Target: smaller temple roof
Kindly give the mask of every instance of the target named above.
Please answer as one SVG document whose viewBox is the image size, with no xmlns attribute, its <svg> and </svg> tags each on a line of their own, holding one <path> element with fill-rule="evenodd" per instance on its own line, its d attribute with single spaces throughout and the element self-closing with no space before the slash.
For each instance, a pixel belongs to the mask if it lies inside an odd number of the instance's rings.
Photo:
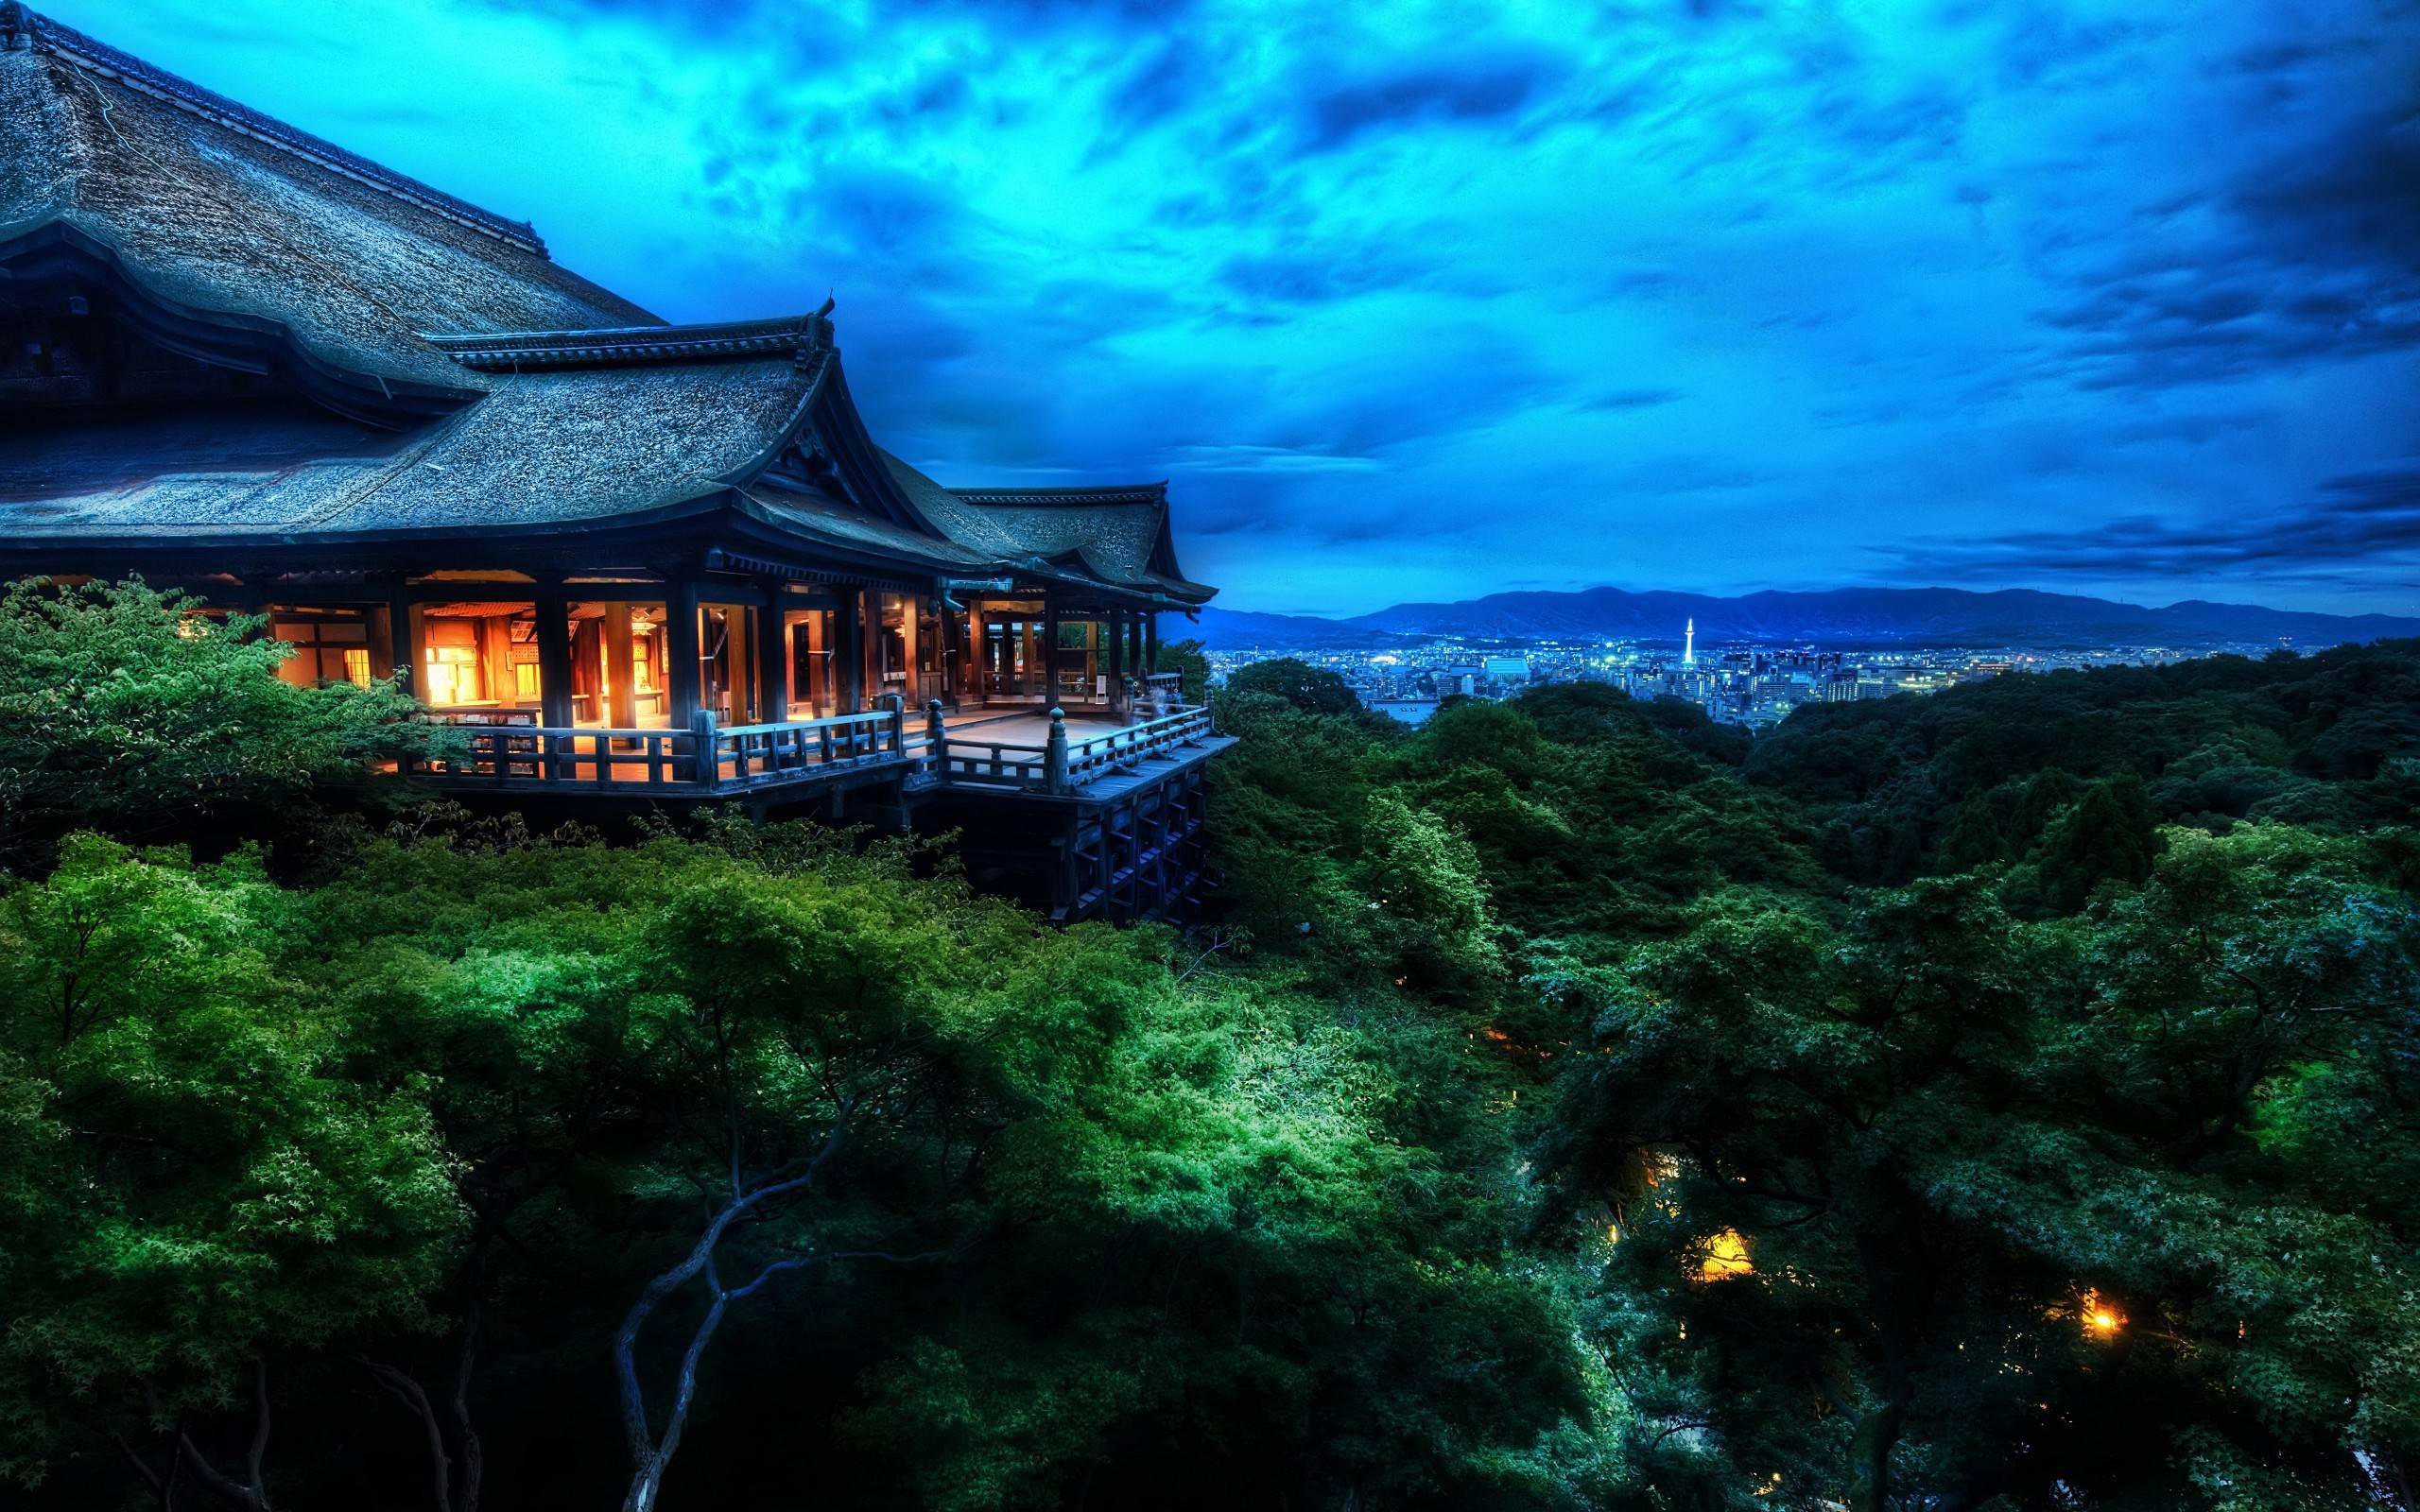
<svg viewBox="0 0 2420 1512">
<path fill-rule="evenodd" d="M 1111 582 L 1140 589 L 1154 589 L 1191 602 L 1206 601 L 1217 591 L 1185 578 L 1175 558 L 1166 481 L 1146 484 L 1077 488 L 953 490 L 990 534 L 1046 558 L 1080 561 L 1090 573 Z"/>
<path fill-rule="evenodd" d="M 921 513 L 950 537 L 1011 561 L 1026 560 L 1054 564 L 1115 586 L 1201 603 L 1215 595 L 1216 589 L 1187 580 L 1175 560 L 1165 482 L 1115 486 L 1007 489 L 947 489 L 886 451 L 882 459 Z"/>
</svg>

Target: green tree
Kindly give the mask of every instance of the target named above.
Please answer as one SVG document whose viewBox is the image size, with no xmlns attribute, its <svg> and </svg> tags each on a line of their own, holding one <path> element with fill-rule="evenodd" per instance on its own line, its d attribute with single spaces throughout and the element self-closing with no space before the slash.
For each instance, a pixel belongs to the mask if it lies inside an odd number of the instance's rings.
<svg viewBox="0 0 2420 1512">
<path fill-rule="evenodd" d="M 1292 658 L 1277 658 L 1247 664 L 1229 675 L 1225 687 L 1229 694 L 1239 696 L 1263 695 L 1279 698 L 1305 713 L 1320 714 L 1351 714 L 1361 711 L 1360 701 L 1340 676 Z"/>
<path fill-rule="evenodd" d="M 2248 1466 L 2350 1505 L 2368 1495 L 2360 1465 L 2401 1466 L 2414 1452 L 2420 1332 L 2400 1299 L 2420 1279 L 2403 1258 L 2412 1133 L 2394 1119 L 2367 1121 L 2420 1044 L 2411 1012 L 2420 926 L 2409 900 L 2376 880 L 2359 843 L 2257 826 L 2221 837 L 2173 830 L 2145 884 L 2107 889 L 2078 918 L 2014 921 L 1976 878 L 1941 879 L 1863 898 L 1847 919 L 1750 893 L 1708 900 L 1687 935 L 1553 987 L 1596 1012 L 1593 1054 L 1579 1057 L 1542 1152 L 1575 1225 L 1614 1224 L 1600 1315 L 1611 1344 L 1638 1354 L 1670 1456 L 1719 1449 L 1731 1486 L 1773 1484 L 1876 1511 L 1901 1498 L 1946 1508 L 2083 1497 L 2088 1504 L 2222 1504 L 2213 1489 Z"/>
<path fill-rule="evenodd" d="M 2029 862 L 2030 875 L 2020 879 L 2017 886 L 2032 890 L 2048 909 L 2073 913 L 2104 883 L 2135 884 L 2150 876 L 2159 847 L 2158 821 L 2140 779 L 2129 770 L 2088 785 L 2080 798 L 2050 820 Z"/>
<path fill-rule="evenodd" d="M 1182 696 L 1188 703 L 1199 703 L 1207 696 L 1211 670 L 1202 641 L 1197 637 L 1158 645 L 1156 663 L 1150 669 L 1156 672 L 1176 672 L 1180 674 Z"/>
<path fill-rule="evenodd" d="M 11 1137 L 36 1164 L 12 1182 L 39 1181 L 39 1201 L 15 1189 L 20 1218 L 7 1253 L 12 1319 L 5 1349 L 18 1385 L 9 1470 L 32 1481 L 79 1431 L 110 1435 L 162 1496 L 183 1474 L 241 1507 L 268 1508 L 273 1362 L 320 1349 L 372 1320 L 414 1329 L 432 1323 L 424 1300 L 441 1280 L 461 1225 L 451 1171 L 415 1085 L 380 1091 L 336 1074 L 339 1048 L 305 994 L 269 965 L 268 949 L 285 902 L 250 854 L 197 868 L 177 852 L 136 853 L 105 839 L 76 836 L 50 879 L 0 896 L 0 947 L 14 968 L 0 983 L 0 1030 Z M 240 1401 L 250 1421 L 241 1452 L 227 1450 L 216 1425 Z"/>
<path fill-rule="evenodd" d="M 419 706 L 389 683 L 303 688 L 280 680 L 275 672 L 293 648 L 260 635 L 261 616 L 201 617 L 191 596 L 151 590 L 138 581 L 60 588 L 29 578 L 0 590 L 0 867 L 22 866 L 71 828 L 97 828 L 143 841 L 183 833 L 211 816 L 240 808 L 256 816 L 320 782 L 359 777 L 372 765 L 426 751 L 449 739 L 445 730 L 414 720 Z"/>
</svg>

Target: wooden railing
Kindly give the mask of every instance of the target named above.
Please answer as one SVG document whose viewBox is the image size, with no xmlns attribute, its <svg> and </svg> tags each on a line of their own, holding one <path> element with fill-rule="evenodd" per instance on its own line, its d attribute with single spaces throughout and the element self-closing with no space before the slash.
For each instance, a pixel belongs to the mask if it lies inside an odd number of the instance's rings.
<svg viewBox="0 0 2420 1512">
<path fill-rule="evenodd" d="M 938 704 L 928 707 L 926 731 L 909 744 L 923 753 L 927 772 L 940 783 L 1064 796 L 1117 770 L 1200 742 L 1214 732 L 1207 706 L 1180 709 L 1174 713 L 1081 740 L 1069 739 L 1063 712 L 1053 708 L 1046 738 L 1042 743 L 984 741 L 948 732 Z"/>
<path fill-rule="evenodd" d="M 952 735 L 927 757 L 927 768 L 937 781 L 948 784 L 1009 788 L 1024 791 L 1049 791 L 1046 747 L 971 740 Z"/>
<path fill-rule="evenodd" d="M 1206 706 L 1197 706 L 1117 729 L 1080 742 L 1067 743 L 1064 777 L 1069 783 L 1080 784 L 1113 767 L 1130 765 L 1184 746 L 1195 745 L 1212 732 L 1211 712 Z M 1063 721 L 1053 720 L 1054 739 L 1063 729 Z"/>
<path fill-rule="evenodd" d="M 1053 708 L 1046 736 L 1040 742 L 986 741 L 950 732 L 937 701 L 915 730 L 894 696 L 886 709 L 828 718 L 725 727 L 702 712 L 688 728 L 560 728 L 538 725 L 527 710 L 432 714 L 429 718 L 457 726 L 466 748 L 451 757 L 415 763 L 415 774 L 462 785 L 540 790 L 715 795 L 835 778 L 854 771 L 890 767 L 924 772 L 940 784 L 1065 796 L 1090 782 L 1200 742 L 1214 732 L 1210 709 L 1199 705 L 1080 739 L 1070 739 L 1063 712 Z"/>
<path fill-rule="evenodd" d="M 562 728 L 499 722 L 493 715 L 431 717 L 460 727 L 468 750 L 448 760 L 416 764 L 417 774 L 466 784 L 589 791 L 725 792 L 785 783 L 877 765 L 908 765 L 903 713 L 887 710 L 816 720 L 725 727 L 704 713 L 688 728 Z"/>
</svg>

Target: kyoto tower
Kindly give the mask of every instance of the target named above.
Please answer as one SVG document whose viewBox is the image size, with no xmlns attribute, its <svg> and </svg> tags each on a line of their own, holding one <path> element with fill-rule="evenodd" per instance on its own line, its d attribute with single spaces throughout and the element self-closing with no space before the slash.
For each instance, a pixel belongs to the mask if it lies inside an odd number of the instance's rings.
<svg viewBox="0 0 2420 1512">
<path fill-rule="evenodd" d="M 1685 640 L 1685 652 L 1682 666 L 1694 666 L 1694 616 L 1687 619 Z"/>
</svg>

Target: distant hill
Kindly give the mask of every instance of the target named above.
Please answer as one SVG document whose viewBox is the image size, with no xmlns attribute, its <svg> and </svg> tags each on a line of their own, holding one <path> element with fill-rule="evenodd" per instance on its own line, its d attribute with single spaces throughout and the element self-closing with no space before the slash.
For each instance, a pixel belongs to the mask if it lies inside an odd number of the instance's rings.
<svg viewBox="0 0 2420 1512">
<path fill-rule="evenodd" d="M 2047 647 L 2157 644 L 2200 647 L 2290 639 L 2303 647 L 2420 635 L 2420 619 L 2380 615 L 2341 616 L 2194 600 L 2155 608 L 2083 596 L 2017 590 L 1982 593 L 1953 589 L 1845 589 L 1808 593 L 1767 592 L 1737 597 L 1599 588 L 1582 591 L 1505 593 L 1456 603 L 1411 603 L 1344 620 L 1206 610 L 1197 629 L 1167 628 L 1170 635 L 1199 634 L 1212 648 L 1289 650 L 1392 644 L 1434 636 L 1508 639 L 1613 638 L 1679 642 L 1685 622 L 1694 616 L 1701 644 L 1746 640 L 1849 645 L 2015 644 Z"/>
</svg>

